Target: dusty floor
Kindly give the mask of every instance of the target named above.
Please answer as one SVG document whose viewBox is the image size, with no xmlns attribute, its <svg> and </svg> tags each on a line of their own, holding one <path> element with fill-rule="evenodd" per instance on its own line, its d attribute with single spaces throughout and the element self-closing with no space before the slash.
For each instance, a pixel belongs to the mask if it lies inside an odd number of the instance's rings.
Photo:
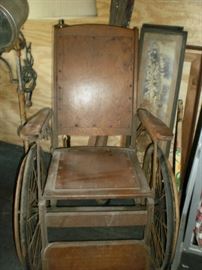
<svg viewBox="0 0 202 270">
<path fill-rule="evenodd" d="M 16 177 L 20 161 L 23 154 L 23 148 L 15 145 L 10 145 L 0 142 L 0 270 L 19 270 L 23 269 L 20 264 L 17 258 L 13 237 L 12 217 L 13 197 Z"/>
</svg>

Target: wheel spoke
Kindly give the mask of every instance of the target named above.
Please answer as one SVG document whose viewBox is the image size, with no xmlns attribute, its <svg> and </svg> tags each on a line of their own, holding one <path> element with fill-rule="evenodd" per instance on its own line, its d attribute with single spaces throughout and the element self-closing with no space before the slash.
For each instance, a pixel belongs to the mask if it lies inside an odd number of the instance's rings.
<svg viewBox="0 0 202 270">
<path fill-rule="evenodd" d="M 35 268 L 33 269 L 37 269 L 37 265 L 41 264 L 40 263 L 41 249 L 42 248 L 41 241 L 41 237 L 40 230 L 38 230 L 38 233 L 35 245 L 35 248 L 33 256 L 33 265 Z"/>
<path fill-rule="evenodd" d="M 161 229 L 161 233 L 162 231 L 161 236 L 162 236 L 166 237 L 167 233 L 167 223 L 166 225 L 164 221 L 161 221 L 163 220 L 155 216 L 155 220 L 156 220 L 158 224 Z"/>
<path fill-rule="evenodd" d="M 32 221 L 32 220 L 38 216 L 38 213 L 37 212 L 35 213 L 31 216 L 29 217 L 27 221 L 28 223 Z"/>
<path fill-rule="evenodd" d="M 38 222 L 34 232 L 30 243 L 29 244 L 29 248 L 28 246 L 29 252 L 31 256 L 30 260 L 32 260 L 34 266 L 35 263 L 34 262 L 36 257 L 39 257 L 40 251 L 39 249 L 40 239 L 41 241 L 40 236 L 40 227 L 39 222 Z"/>
<path fill-rule="evenodd" d="M 152 234 L 153 242 L 156 244 L 154 244 L 156 255 L 157 256 L 155 256 L 158 261 L 162 261 L 164 256 L 164 249 L 159 233 L 154 225 L 153 227 L 152 225 Z"/>
</svg>

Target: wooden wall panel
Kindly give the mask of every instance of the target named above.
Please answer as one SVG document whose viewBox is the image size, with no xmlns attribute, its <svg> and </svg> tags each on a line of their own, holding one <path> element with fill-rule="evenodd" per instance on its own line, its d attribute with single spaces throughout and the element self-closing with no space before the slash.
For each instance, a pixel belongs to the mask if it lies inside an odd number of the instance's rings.
<svg viewBox="0 0 202 270">
<path fill-rule="evenodd" d="M 189 33 L 188 36 L 188 43 L 194 45 L 202 45 L 202 0 L 136 0 L 135 3 L 130 27 L 136 26 L 140 27 L 144 23 L 149 23 L 173 25 L 179 25 L 184 26 Z M 35 62 L 34 67 L 38 73 L 37 86 L 33 95 L 33 107 L 28 110 L 28 116 L 45 106 L 51 106 L 52 72 L 52 67 L 53 25 L 57 23 L 57 20 L 46 20 L 36 21 L 27 21 L 23 28 L 23 31 L 28 41 L 32 42 L 32 50 Z M 1 108 L 0 113 L 0 140 L 7 142 L 20 144 L 21 142 L 17 135 L 17 127 L 20 123 L 18 109 L 17 97 L 15 89 L 15 85 L 10 84 L 8 80 L 8 74 L 1 62 L 0 63 L 0 104 Z M 65 23 L 70 24 L 97 23 L 106 24 L 109 22 L 110 0 L 97 0 L 97 9 L 98 17 L 93 17 L 77 18 L 65 20 Z M 12 52 L 2 55 L 7 57 L 15 70 L 15 60 Z"/>
<path fill-rule="evenodd" d="M 202 45 L 202 1 L 200 0 L 148 0 L 135 0 L 135 7 L 130 25 L 131 28 L 135 25 L 139 27 L 144 23 L 160 24 L 171 25 L 184 26 L 185 30 L 188 31 L 188 44 L 197 45 Z"/>
</svg>

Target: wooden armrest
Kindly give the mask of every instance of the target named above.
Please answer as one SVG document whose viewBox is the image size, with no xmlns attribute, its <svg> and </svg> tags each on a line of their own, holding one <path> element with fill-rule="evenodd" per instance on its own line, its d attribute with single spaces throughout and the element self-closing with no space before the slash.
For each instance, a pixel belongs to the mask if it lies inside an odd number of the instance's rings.
<svg viewBox="0 0 202 270">
<path fill-rule="evenodd" d="M 44 108 L 39 111 L 33 116 L 27 120 L 27 121 L 24 125 L 19 128 L 19 135 L 24 139 L 36 139 L 41 136 L 43 132 L 46 128 L 49 120 L 52 115 L 52 110 L 49 108 Z"/>
<path fill-rule="evenodd" d="M 173 135 L 171 129 L 166 126 L 163 122 L 148 111 L 145 109 L 140 108 L 137 111 L 138 116 L 143 126 L 147 131 L 151 137 L 154 141 L 158 140 L 163 141 L 168 141 L 172 140 Z"/>
</svg>

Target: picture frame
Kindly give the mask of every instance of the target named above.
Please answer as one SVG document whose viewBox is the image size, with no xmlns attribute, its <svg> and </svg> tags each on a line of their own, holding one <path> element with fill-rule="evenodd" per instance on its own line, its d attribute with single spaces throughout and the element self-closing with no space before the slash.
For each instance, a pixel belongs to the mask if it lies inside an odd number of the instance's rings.
<svg viewBox="0 0 202 270">
<path fill-rule="evenodd" d="M 198 120 L 199 114 L 202 104 L 202 47 L 198 46 L 188 45 L 186 47 L 184 63 L 183 73 L 182 75 L 184 79 L 185 83 L 181 85 L 180 94 L 180 98 L 183 104 L 183 117 L 181 127 L 181 186 L 181 190 L 182 188 L 187 167 L 190 157 L 191 150 L 196 129 L 196 124 Z"/>
<path fill-rule="evenodd" d="M 143 24 L 140 35 L 140 49 L 138 87 L 138 107 L 142 107 L 148 110 L 163 121 L 166 125 L 173 129 L 174 125 L 178 97 L 182 73 L 187 37 L 187 32 L 183 30 L 183 27 L 177 26 L 154 25 L 148 24 Z"/>
</svg>

